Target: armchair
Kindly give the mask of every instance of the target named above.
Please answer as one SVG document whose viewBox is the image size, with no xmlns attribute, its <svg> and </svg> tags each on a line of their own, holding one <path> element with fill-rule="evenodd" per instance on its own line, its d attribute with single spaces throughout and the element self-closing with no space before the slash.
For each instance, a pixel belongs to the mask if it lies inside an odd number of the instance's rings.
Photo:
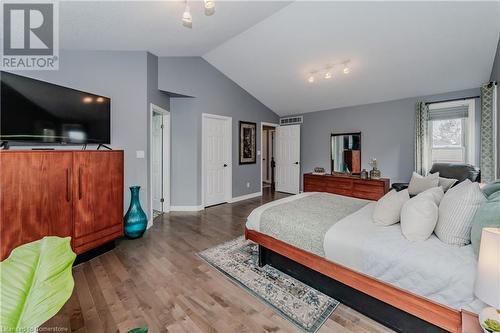
<svg viewBox="0 0 500 333">
<path fill-rule="evenodd" d="M 441 163 L 434 163 L 429 173 L 435 173 L 439 171 L 440 177 L 453 179 L 457 179 L 459 183 L 469 178 L 472 182 L 480 182 L 481 176 L 480 169 L 476 167 L 469 164 L 463 164 Z M 391 187 L 397 191 L 400 191 L 408 188 L 409 183 L 394 183 Z"/>
</svg>

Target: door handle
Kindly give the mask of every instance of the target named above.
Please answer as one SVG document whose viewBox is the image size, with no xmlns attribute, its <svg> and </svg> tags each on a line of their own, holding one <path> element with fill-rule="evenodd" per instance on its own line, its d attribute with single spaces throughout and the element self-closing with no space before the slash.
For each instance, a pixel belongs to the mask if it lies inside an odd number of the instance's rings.
<svg viewBox="0 0 500 333">
<path fill-rule="evenodd" d="M 297 165 L 300 163 L 298 162 L 293 163 Z"/>
<path fill-rule="evenodd" d="M 71 192 L 70 188 L 71 178 L 71 169 L 67 168 L 66 171 L 66 198 L 67 202 L 70 202 L 71 198 L 70 199 Z"/>
<path fill-rule="evenodd" d="M 78 179 L 78 196 L 79 200 L 82 199 L 82 170 L 83 169 L 79 168 Z"/>
<path fill-rule="evenodd" d="M 229 165 L 225 164 L 222 166 L 226 167 Z"/>
</svg>

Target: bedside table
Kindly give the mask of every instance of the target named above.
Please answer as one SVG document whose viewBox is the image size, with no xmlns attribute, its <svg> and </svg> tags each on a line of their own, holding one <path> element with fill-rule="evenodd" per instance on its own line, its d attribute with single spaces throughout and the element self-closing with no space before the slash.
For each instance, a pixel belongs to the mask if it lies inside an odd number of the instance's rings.
<svg viewBox="0 0 500 333">
<path fill-rule="evenodd" d="M 461 333 L 483 333 L 483 329 L 481 327 L 479 322 L 478 315 L 464 310 L 463 309 L 461 313 L 462 315 L 462 328 Z"/>
</svg>

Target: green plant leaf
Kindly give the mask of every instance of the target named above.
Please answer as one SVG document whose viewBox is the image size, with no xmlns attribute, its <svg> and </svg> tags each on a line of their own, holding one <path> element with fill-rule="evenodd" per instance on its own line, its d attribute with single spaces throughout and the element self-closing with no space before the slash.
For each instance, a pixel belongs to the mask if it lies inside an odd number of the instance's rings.
<svg viewBox="0 0 500 333">
<path fill-rule="evenodd" d="M 148 332 L 148 328 L 146 327 L 143 327 L 139 328 L 135 328 L 127 332 L 130 333 L 146 333 Z"/>
<path fill-rule="evenodd" d="M 65 238 L 53 237 L 44 237 L 43 239 L 23 245 L 13 250 L 8 258 L 0 263 L 0 331 L 11 332 L 30 331 L 38 327 L 56 314 L 70 297 L 74 286 L 74 282 L 72 274 L 72 265 L 76 257 L 70 246 L 70 237 Z"/>
</svg>

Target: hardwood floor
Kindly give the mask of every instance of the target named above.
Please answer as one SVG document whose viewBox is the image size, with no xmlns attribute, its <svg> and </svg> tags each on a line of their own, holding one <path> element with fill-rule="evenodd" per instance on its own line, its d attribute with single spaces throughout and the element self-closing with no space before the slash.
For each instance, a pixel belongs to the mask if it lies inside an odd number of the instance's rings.
<svg viewBox="0 0 500 333">
<path fill-rule="evenodd" d="M 298 332 L 295 327 L 272 310 L 197 257 L 196 253 L 243 234 L 244 223 L 251 210 L 265 202 L 285 196 L 281 194 L 272 195 L 267 192 L 264 197 L 211 207 L 197 213 L 179 212 L 167 214 L 155 220 L 155 225 L 147 231 L 143 238 L 136 240 L 119 240 L 115 249 L 74 268 L 75 287 L 72 297 L 58 314 L 44 325 L 44 329 L 57 328 L 58 332 L 96 333 L 105 332 L 126 332 L 134 327 L 148 326 L 150 332 Z M 341 304 L 322 327 L 319 333 L 376 333 L 392 331 Z"/>
</svg>

